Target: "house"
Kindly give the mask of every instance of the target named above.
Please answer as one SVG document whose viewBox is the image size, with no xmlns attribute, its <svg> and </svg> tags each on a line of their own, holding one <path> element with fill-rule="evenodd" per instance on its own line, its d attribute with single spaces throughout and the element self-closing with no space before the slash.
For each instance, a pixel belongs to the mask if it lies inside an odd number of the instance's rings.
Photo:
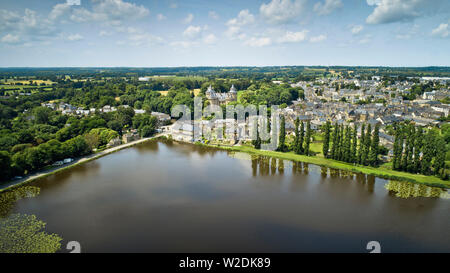
<svg viewBox="0 0 450 273">
<path fill-rule="evenodd" d="M 156 112 L 152 112 L 151 115 L 156 117 L 158 120 L 159 124 L 164 125 L 169 123 L 171 119 L 170 115 L 164 113 Z"/>
<path fill-rule="evenodd" d="M 200 132 L 200 128 L 194 127 L 194 125 L 190 122 L 183 122 L 177 121 L 171 128 L 171 134 L 173 139 L 180 141 L 193 142 L 194 140 L 194 128 L 197 128 L 197 132 Z"/>
<path fill-rule="evenodd" d="M 140 137 L 137 131 L 137 130 L 133 129 L 135 130 L 131 130 L 127 133 L 122 136 L 122 139 L 123 143 L 127 143 L 140 139 Z"/>
<path fill-rule="evenodd" d="M 108 148 L 113 147 L 119 146 L 122 143 L 119 137 L 118 137 L 116 138 L 115 138 L 109 141 L 107 145 Z"/>
</svg>

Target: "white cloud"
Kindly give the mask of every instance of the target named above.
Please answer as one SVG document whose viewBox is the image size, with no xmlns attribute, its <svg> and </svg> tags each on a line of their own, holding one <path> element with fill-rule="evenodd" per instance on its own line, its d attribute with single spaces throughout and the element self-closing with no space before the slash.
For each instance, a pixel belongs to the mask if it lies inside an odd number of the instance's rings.
<svg viewBox="0 0 450 273">
<path fill-rule="evenodd" d="M 281 37 L 278 40 L 279 43 L 291 43 L 300 42 L 306 40 L 306 36 L 308 32 L 308 30 L 304 30 L 299 32 L 294 32 L 288 31 Z"/>
<path fill-rule="evenodd" d="M 351 33 L 355 35 L 360 33 L 363 29 L 364 27 L 361 25 L 356 25 L 351 28 Z"/>
<path fill-rule="evenodd" d="M 186 38 L 193 39 L 198 38 L 201 33 L 202 29 L 200 26 L 195 26 L 191 25 L 183 32 L 183 36 L 188 37 Z"/>
<path fill-rule="evenodd" d="M 188 24 L 192 22 L 194 18 L 194 15 L 191 13 L 189 13 L 185 19 L 183 21 L 184 24 Z"/>
<path fill-rule="evenodd" d="M 382 0 L 367 0 L 367 2 L 366 0 L 367 4 L 371 6 L 380 4 Z"/>
<path fill-rule="evenodd" d="M 216 43 L 217 39 L 215 35 L 214 34 L 210 34 L 208 35 L 203 38 L 203 42 L 207 44 L 212 44 Z"/>
<path fill-rule="evenodd" d="M 138 32 L 140 33 L 135 33 L 130 35 L 127 39 L 131 41 L 131 45 L 138 46 L 145 45 L 149 45 L 160 44 L 164 42 L 164 39 L 158 36 L 151 35 L 153 34 Z"/>
<path fill-rule="evenodd" d="M 441 23 L 437 28 L 433 29 L 431 34 L 436 37 L 438 37 L 445 38 L 449 36 L 449 24 L 447 23 Z"/>
<path fill-rule="evenodd" d="M 395 39 L 403 40 L 410 39 L 415 36 L 417 36 L 418 31 L 419 27 L 417 24 L 414 24 L 409 30 L 403 31 L 405 30 L 398 31 L 398 32 L 395 37 L 397 38 Z"/>
<path fill-rule="evenodd" d="M 179 6 L 175 3 L 172 3 L 168 6 L 172 9 L 175 9 Z"/>
<path fill-rule="evenodd" d="M 310 42 L 315 43 L 325 41 L 327 38 L 327 36 L 323 34 L 321 35 L 315 36 L 310 38 Z"/>
<path fill-rule="evenodd" d="M 269 3 L 260 5 L 260 12 L 262 16 L 268 23 L 275 24 L 281 24 L 290 22 L 298 18 L 301 13 L 305 10 L 306 0 L 273 0 Z"/>
<path fill-rule="evenodd" d="M 51 20 L 55 20 L 58 19 L 66 14 L 70 11 L 71 7 L 71 6 L 66 3 L 61 3 L 63 4 L 56 4 L 52 9 L 49 15 L 49 19 Z"/>
<path fill-rule="evenodd" d="M 209 18 L 217 20 L 218 18 L 219 20 L 219 15 L 214 11 L 209 11 L 208 15 L 209 17 Z"/>
<path fill-rule="evenodd" d="M 358 41 L 359 44 L 366 44 L 370 42 L 371 42 L 371 37 L 373 37 L 369 34 L 366 34 L 364 37 L 359 40 Z"/>
<path fill-rule="evenodd" d="M 17 35 L 8 34 L 4 36 L 3 36 L 0 41 L 4 43 L 15 44 L 20 42 L 20 37 Z"/>
<path fill-rule="evenodd" d="M 246 10 L 241 10 L 236 18 L 231 19 L 227 22 L 227 26 L 242 26 L 250 24 L 254 22 L 255 21 L 254 17 L 255 16 L 251 14 L 248 9 L 244 9 Z"/>
<path fill-rule="evenodd" d="M 149 10 L 143 6 L 139 6 L 133 3 L 125 2 L 122 0 L 95 0 L 92 10 L 88 10 L 84 8 L 73 9 L 70 17 L 72 21 L 79 22 L 85 22 L 98 21 L 103 23 L 107 25 L 121 25 L 123 21 L 134 19 L 139 19 L 144 17 L 149 14 Z"/>
<path fill-rule="evenodd" d="M 23 16 L 18 13 L 10 11 L 4 10 L 0 10 L 0 31 L 4 31 L 14 36 L 20 36 L 23 41 L 36 40 L 42 40 L 47 39 L 50 37 L 54 37 L 57 31 L 52 21 L 46 18 L 41 17 L 37 15 L 35 11 L 29 9 L 25 9 Z"/>
<path fill-rule="evenodd" d="M 165 17 L 164 15 L 160 13 L 161 14 L 157 14 L 157 20 L 160 21 L 165 20 L 166 19 L 166 15 Z"/>
<path fill-rule="evenodd" d="M 425 15 L 434 15 L 443 12 L 449 11 L 450 5 L 450 1 L 446 0 L 432 0 L 434 1 L 426 0 L 385 0 L 373 1 L 366 1 L 370 5 L 375 6 L 375 8 L 371 14 L 366 18 L 366 23 L 371 24 L 381 24 L 397 22 L 404 22 L 411 21 Z"/>
<path fill-rule="evenodd" d="M 329 14 L 335 10 L 342 7 L 343 5 L 341 0 L 325 0 L 325 3 L 319 2 L 314 5 L 314 10 L 317 14 L 321 15 L 325 15 Z"/>
<path fill-rule="evenodd" d="M 254 47 L 260 47 L 267 46 L 272 44 L 272 39 L 268 37 L 262 37 L 256 38 L 258 37 L 253 37 L 243 43 L 246 45 Z"/>
<path fill-rule="evenodd" d="M 72 41 L 79 41 L 84 39 L 84 37 L 82 35 L 78 34 L 72 34 L 68 36 L 67 39 L 67 40 Z"/>
<path fill-rule="evenodd" d="M 230 19 L 226 24 L 228 28 L 225 33 L 226 36 L 231 39 L 237 39 L 237 38 L 241 39 L 245 37 L 245 34 L 242 33 L 242 27 L 250 24 L 254 23 L 255 19 L 253 14 L 250 13 L 248 9 L 244 10 L 241 10 L 236 18 Z"/>
<path fill-rule="evenodd" d="M 103 37 L 112 35 L 112 33 L 107 31 L 102 30 L 102 31 L 99 32 L 99 36 Z"/>
</svg>

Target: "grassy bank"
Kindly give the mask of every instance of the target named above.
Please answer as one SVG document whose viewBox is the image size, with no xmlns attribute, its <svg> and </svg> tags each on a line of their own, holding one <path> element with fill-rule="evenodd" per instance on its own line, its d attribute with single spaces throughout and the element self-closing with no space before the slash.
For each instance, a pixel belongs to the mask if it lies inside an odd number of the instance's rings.
<svg viewBox="0 0 450 273">
<path fill-rule="evenodd" d="M 298 155 L 292 152 L 286 153 L 273 151 L 259 150 L 249 146 L 224 146 L 201 144 L 206 146 L 219 148 L 232 151 L 244 152 L 246 153 L 265 156 L 274 157 L 288 160 L 304 162 L 326 167 L 370 175 L 386 179 L 419 183 L 442 188 L 450 188 L 450 181 L 445 181 L 434 176 L 427 176 L 396 171 L 384 168 L 377 168 L 365 166 L 355 165 L 318 156 L 312 156 Z"/>
</svg>

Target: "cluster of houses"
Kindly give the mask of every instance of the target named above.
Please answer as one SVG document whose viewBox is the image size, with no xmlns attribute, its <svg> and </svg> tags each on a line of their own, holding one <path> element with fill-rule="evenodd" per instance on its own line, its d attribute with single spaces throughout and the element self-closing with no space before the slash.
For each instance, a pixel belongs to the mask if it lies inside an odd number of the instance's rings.
<svg viewBox="0 0 450 273">
<path fill-rule="evenodd" d="M 342 125 L 357 126 L 361 129 L 361 124 L 371 124 L 373 128 L 376 124 L 380 124 L 380 143 L 392 151 L 394 138 L 386 132 L 385 127 L 394 123 L 409 120 L 420 126 L 434 126 L 443 123 L 438 119 L 449 116 L 450 110 L 450 105 L 438 102 L 450 95 L 448 89 L 443 88 L 430 92 L 426 92 L 420 97 L 413 101 L 403 100 L 401 94 L 409 92 L 414 82 L 398 82 L 387 87 L 383 87 L 379 77 L 375 77 L 371 80 L 361 81 L 356 79 L 350 80 L 323 79 L 314 83 L 308 82 L 301 82 L 290 85 L 294 87 L 302 87 L 305 94 L 304 100 L 300 99 L 292 102 L 290 106 L 279 110 L 279 114 L 285 116 L 287 134 L 293 134 L 295 127 L 295 121 L 298 117 L 303 122 L 309 121 L 313 130 L 318 130 L 328 121 Z M 171 135 L 176 140 L 192 142 L 208 139 L 218 139 L 223 136 L 220 141 L 235 144 L 241 141 L 250 140 L 252 127 L 252 123 L 248 118 L 244 121 L 239 122 L 233 119 L 200 120 L 195 122 L 177 122 L 171 128 Z M 352 83 L 359 88 L 351 89 L 335 89 L 336 82 L 347 86 Z M 361 104 L 356 103 L 361 100 L 369 101 L 375 101 L 380 100 L 380 102 Z M 212 89 L 208 94 L 215 94 Z M 226 103 L 225 99 L 219 103 Z"/>
<path fill-rule="evenodd" d="M 76 107 L 71 105 L 67 103 L 59 103 L 47 102 L 40 105 L 50 108 L 56 111 L 60 111 L 63 115 L 70 115 L 87 116 L 93 114 L 97 112 L 107 113 L 117 111 L 116 107 L 108 105 L 103 106 L 103 107 L 98 109 L 94 108 L 90 108 L 88 111 L 80 107 Z M 151 115 L 157 117 L 159 124 L 165 124 L 169 123 L 171 119 L 170 115 L 164 113 L 156 112 L 151 112 Z M 135 114 L 143 114 L 147 112 L 142 109 L 134 109 Z M 128 108 L 128 105 L 124 105 L 120 107 Z"/>
</svg>

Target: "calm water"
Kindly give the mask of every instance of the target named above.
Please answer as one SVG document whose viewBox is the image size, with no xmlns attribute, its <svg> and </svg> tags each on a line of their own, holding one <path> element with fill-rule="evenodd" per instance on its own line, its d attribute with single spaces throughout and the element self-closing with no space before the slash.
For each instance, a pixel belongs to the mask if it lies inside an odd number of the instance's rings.
<svg viewBox="0 0 450 273">
<path fill-rule="evenodd" d="M 59 234 L 64 239 L 62 252 L 66 252 L 64 245 L 73 240 L 80 242 L 83 252 L 366 252 L 367 241 L 380 241 L 383 252 L 450 252 L 450 200 L 442 197 L 432 197 L 400 198 L 385 189 L 386 180 L 334 171 L 317 166 L 265 158 L 252 158 L 248 155 L 203 148 L 192 145 L 167 142 L 149 142 L 73 168 L 37 181 L 32 184 L 41 188 L 41 192 L 37 197 L 18 200 L 10 213 L 35 214 L 39 219 L 47 223 L 46 231 Z M 425 195 L 440 196 L 449 195 L 424 188 Z M 410 192 L 414 185 L 402 183 L 401 190 Z"/>
</svg>

